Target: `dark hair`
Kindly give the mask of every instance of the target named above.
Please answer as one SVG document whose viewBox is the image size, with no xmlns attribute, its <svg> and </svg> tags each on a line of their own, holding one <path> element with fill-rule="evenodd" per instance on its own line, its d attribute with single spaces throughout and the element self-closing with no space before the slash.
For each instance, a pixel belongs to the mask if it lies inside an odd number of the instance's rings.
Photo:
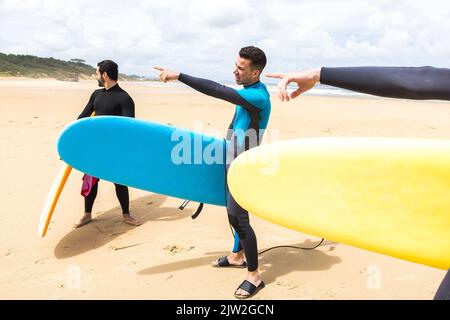
<svg viewBox="0 0 450 320">
<path fill-rule="evenodd" d="M 256 47 L 252 46 L 248 46 L 240 49 L 239 54 L 240 57 L 242 58 L 251 60 L 251 65 L 252 67 L 261 71 L 263 70 L 267 62 L 267 60 L 264 52 L 260 49 Z"/>
<path fill-rule="evenodd" d="M 118 80 L 118 65 L 114 62 L 111 60 L 104 60 L 100 62 L 96 65 L 100 68 L 99 69 L 100 74 L 104 74 L 102 73 L 106 72 L 108 76 L 111 80 Z"/>
</svg>

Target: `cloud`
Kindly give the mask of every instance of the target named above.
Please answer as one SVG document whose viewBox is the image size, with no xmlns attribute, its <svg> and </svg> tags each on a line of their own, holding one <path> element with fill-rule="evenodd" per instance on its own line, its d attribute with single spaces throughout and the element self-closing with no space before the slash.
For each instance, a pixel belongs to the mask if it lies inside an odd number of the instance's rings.
<svg viewBox="0 0 450 320">
<path fill-rule="evenodd" d="M 450 19 L 450 6 L 444 1 L 405 1 L 300 1 L 279 0 L 261 1 L 252 0 L 219 2 L 202 0 L 184 1 L 169 0 L 164 2 L 99 0 L 95 2 L 84 0 L 74 0 L 70 2 L 43 0 L 0 0 L 0 51 L 8 53 L 29 54 L 65 59 L 78 58 L 84 59 L 93 65 L 105 58 L 116 60 L 123 72 L 150 76 L 154 75 L 151 66 L 159 65 L 218 80 L 232 80 L 232 68 L 239 48 L 246 45 L 259 45 L 268 55 L 267 70 L 282 71 L 327 65 L 425 65 L 448 66 L 447 60 L 450 55 Z"/>
</svg>

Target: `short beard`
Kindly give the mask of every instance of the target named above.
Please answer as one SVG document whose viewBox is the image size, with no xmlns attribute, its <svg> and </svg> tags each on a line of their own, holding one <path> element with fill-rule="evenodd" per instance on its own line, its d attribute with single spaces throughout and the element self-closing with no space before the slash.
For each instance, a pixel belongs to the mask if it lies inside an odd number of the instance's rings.
<svg viewBox="0 0 450 320">
<path fill-rule="evenodd" d="M 253 83 L 250 79 L 241 79 L 240 84 L 240 85 L 245 86 L 249 85 Z"/>
<path fill-rule="evenodd" d="M 104 87 L 105 85 L 105 81 L 102 77 L 99 81 L 98 79 L 98 86 L 100 87 Z"/>
</svg>

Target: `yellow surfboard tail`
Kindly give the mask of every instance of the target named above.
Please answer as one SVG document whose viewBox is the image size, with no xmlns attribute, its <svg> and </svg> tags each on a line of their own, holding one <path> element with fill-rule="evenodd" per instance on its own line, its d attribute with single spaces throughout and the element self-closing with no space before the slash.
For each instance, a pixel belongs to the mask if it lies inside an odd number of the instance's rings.
<svg viewBox="0 0 450 320">
<path fill-rule="evenodd" d="M 64 163 L 60 168 L 49 192 L 45 203 L 43 208 L 41 212 L 38 230 L 40 237 L 44 237 L 46 235 L 50 222 L 52 216 L 60 195 L 63 189 L 69 175 L 72 169 L 72 167 Z"/>
</svg>

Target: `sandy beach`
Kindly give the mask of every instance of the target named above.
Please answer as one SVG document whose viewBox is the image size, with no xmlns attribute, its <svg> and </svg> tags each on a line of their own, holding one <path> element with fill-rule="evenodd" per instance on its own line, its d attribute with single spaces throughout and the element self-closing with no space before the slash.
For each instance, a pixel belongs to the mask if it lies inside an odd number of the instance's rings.
<svg viewBox="0 0 450 320">
<path fill-rule="evenodd" d="M 37 231 L 39 215 L 53 180 L 61 164 L 56 148 L 57 137 L 64 126 L 77 118 L 93 91 L 98 88 L 95 81 L 65 82 L 48 79 L 23 79 L 1 78 L 0 83 L 0 167 L 2 208 L 0 218 L 0 299 L 234 299 L 233 292 L 245 277 L 245 270 L 212 268 L 209 262 L 229 252 L 233 243 L 225 208 L 207 205 L 197 220 L 189 218 L 197 206 L 191 203 L 183 212 L 177 209 L 182 200 L 130 188 L 130 212 L 144 223 L 137 228 L 122 223 L 121 211 L 112 183 L 101 181 L 93 213 L 96 221 L 79 229 L 73 229 L 73 225 L 83 214 L 83 199 L 80 194 L 82 174 L 74 169 L 63 191 L 46 238 L 39 238 Z M 319 248 L 309 251 L 281 248 L 260 255 L 260 268 L 266 287 L 253 298 L 258 300 L 277 299 L 432 299 L 446 271 L 347 246 L 326 241 Z M 272 113 L 268 128 L 279 129 L 279 138 L 358 136 L 383 137 L 450 138 L 450 103 L 415 101 L 362 97 L 340 97 L 306 96 L 284 104 L 272 93 Z M 135 101 L 137 118 L 193 129 L 200 124 L 206 130 L 214 128 L 225 132 L 234 113 L 233 105 L 181 87 L 145 86 L 137 83 L 119 82 Z M 275 225 L 252 215 L 251 220 L 258 238 L 259 250 L 281 245 L 313 247 L 320 239 Z"/>
</svg>

